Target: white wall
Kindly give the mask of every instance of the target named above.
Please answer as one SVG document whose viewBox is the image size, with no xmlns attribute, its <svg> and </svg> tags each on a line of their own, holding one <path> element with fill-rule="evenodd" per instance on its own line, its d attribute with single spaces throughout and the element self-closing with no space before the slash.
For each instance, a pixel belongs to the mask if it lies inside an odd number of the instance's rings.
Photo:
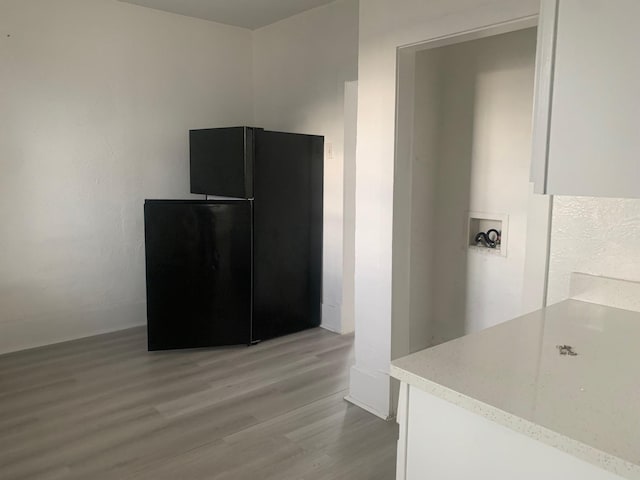
<svg viewBox="0 0 640 480">
<path fill-rule="evenodd" d="M 411 305 L 412 265 L 411 245 L 414 234 L 412 230 L 412 195 L 414 162 L 421 158 L 424 163 L 430 150 L 420 148 L 427 146 L 414 139 L 414 127 L 427 122 L 429 118 L 422 119 L 416 113 L 416 105 L 420 103 L 420 99 L 416 97 L 416 81 L 427 82 L 427 77 L 421 79 L 417 71 L 415 50 L 408 48 L 398 50 L 397 80 L 398 84 L 396 130 L 397 130 L 393 196 L 392 253 L 392 318 L 402 318 L 410 321 L 392 322 L 391 337 L 391 358 L 397 358 L 411 351 L 411 330 L 412 308 L 416 313 L 416 305 Z M 427 262 L 419 262 L 417 267 L 429 268 Z M 423 88 L 426 94 L 429 90 L 426 85 Z M 401 184 L 406 188 L 394 188 Z M 355 377 L 355 369 L 352 373 L 352 381 Z M 423 57 L 423 63 L 427 64 L 427 59 Z M 429 112 L 425 109 L 420 112 Z M 426 329 L 423 336 L 427 335 Z"/>
<path fill-rule="evenodd" d="M 552 223 L 549 272 L 548 303 L 553 304 L 568 298 L 570 274 L 576 272 L 640 282 L 640 199 L 623 199 L 555 196 Z"/>
<path fill-rule="evenodd" d="M 409 236 L 408 245 L 394 245 L 394 281 L 408 274 L 407 295 L 394 289 L 393 303 L 394 335 L 408 335 L 408 342 L 392 340 L 397 345 L 391 356 L 395 358 L 503 322 L 524 313 L 522 304 L 529 201 L 529 175 L 536 30 L 532 28 L 449 46 L 418 51 L 415 55 L 414 104 L 400 107 L 414 109 L 414 125 L 398 128 L 412 128 L 413 144 L 412 161 L 406 178 L 399 178 L 396 171 L 395 192 L 409 191 L 410 203 L 394 209 L 394 242 L 401 241 L 400 231 Z M 504 229 L 506 256 L 467 248 L 467 214 L 471 210 L 509 216 L 510 222 Z M 397 329 L 397 324 L 408 317 L 408 330 Z M 412 88 L 409 83 L 400 88 Z"/>
<path fill-rule="evenodd" d="M 445 235 L 432 250 L 433 327 L 429 344 L 436 344 L 495 325 L 523 314 L 522 303 L 529 200 L 529 181 L 536 29 L 528 29 L 442 48 L 442 119 L 436 178 L 435 217 L 431 232 Z M 467 211 L 509 216 L 508 227 L 504 228 L 506 256 L 467 248 Z"/>
<path fill-rule="evenodd" d="M 414 352 L 429 346 L 435 333 L 433 315 L 436 289 L 440 281 L 437 277 L 435 266 L 440 249 L 452 239 L 439 238 L 438 206 L 437 195 L 439 182 L 443 180 L 438 173 L 444 160 L 440 155 L 444 104 L 444 86 L 450 81 L 443 69 L 443 48 L 424 50 L 416 54 L 415 65 L 413 147 L 410 181 L 410 232 L 408 269 L 409 273 L 409 352 Z M 396 183 L 395 188 L 402 189 L 402 185 Z M 394 276 L 397 265 L 394 264 Z M 461 253 L 458 247 L 457 254 Z"/>
<path fill-rule="evenodd" d="M 393 201 L 396 105 L 396 56 L 398 47 L 537 14 L 538 0 L 500 0 L 481 2 L 474 0 L 436 0 L 428 2 L 421 0 L 369 0 L 360 4 L 360 32 L 358 73 L 359 81 L 356 210 L 356 269 L 355 273 L 356 317 L 356 363 L 351 372 L 350 396 L 353 400 L 384 417 L 392 413 L 390 382 L 388 371 L 391 358 L 391 334 L 392 326 L 391 303 Z"/>
<path fill-rule="evenodd" d="M 357 110 L 358 98 L 357 94 L 358 86 L 358 81 L 350 81 L 345 83 L 344 130 L 344 169 L 343 190 L 344 194 L 343 203 L 343 259 L 342 282 L 342 308 L 341 321 L 342 333 L 355 331 L 355 212 L 356 159 L 357 137 Z"/>
<path fill-rule="evenodd" d="M 188 163 L 188 129 L 252 123 L 251 31 L 160 12 L 110 0 L 3 0 L 0 4 L 0 214 L 0 353 L 142 324 L 146 322 L 143 235 L 143 199 L 148 198 L 189 198 Z"/>
<path fill-rule="evenodd" d="M 351 329 L 349 318 L 343 327 L 342 317 L 343 287 L 343 234 L 344 188 L 345 82 L 357 80 L 358 32 L 358 0 L 339 0 L 328 5 L 317 8 L 254 31 L 253 60 L 254 64 L 255 124 L 266 129 L 323 135 L 325 139 L 323 297 L 323 327 L 343 333 Z"/>
</svg>

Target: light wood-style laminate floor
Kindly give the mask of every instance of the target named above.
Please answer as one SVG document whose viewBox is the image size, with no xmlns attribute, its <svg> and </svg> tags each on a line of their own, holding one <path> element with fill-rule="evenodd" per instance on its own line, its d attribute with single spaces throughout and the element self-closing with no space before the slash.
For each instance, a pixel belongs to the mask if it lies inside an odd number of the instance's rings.
<svg viewBox="0 0 640 480">
<path fill-rule="evenodd" d="M 0 479 L 104 479 L 319 480 L 340 479 L 359 480 L 394 479 L 397 426 L 392 422 L 385 422 L 345 402 L 349 366 L 353 363 L 353 336 L 339 336 L 317 328 L 254 346 L 147 353 L 145 328 L 138 328 L 0 356 Z"/>
</svg>

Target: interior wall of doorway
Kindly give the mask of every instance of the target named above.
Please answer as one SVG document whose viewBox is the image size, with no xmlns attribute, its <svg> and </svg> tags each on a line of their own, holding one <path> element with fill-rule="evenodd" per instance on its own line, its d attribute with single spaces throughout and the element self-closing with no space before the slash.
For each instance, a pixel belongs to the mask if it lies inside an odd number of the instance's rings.
<svg viewBox="0 0 640 480">
<path fill-rule="evenodd" d="M 536 39 L 536 28 L 530 27 L 430 48 L 433 44 L 399 50 L 398 79 L 397 144 L 394 189 L 392 358 L 398 357 L 509 320 L 530 310 L 531 302 L 522 301 L 529 285 L 527 251 L 546 254 L 538 245 L 547 237 L 530 219 L 548 218 L 548 202 L 533 201 L 529 178 Z M 474 243 L 475 232 L 499 225 L 503 241 L 497 250 Z"/>
</svg>

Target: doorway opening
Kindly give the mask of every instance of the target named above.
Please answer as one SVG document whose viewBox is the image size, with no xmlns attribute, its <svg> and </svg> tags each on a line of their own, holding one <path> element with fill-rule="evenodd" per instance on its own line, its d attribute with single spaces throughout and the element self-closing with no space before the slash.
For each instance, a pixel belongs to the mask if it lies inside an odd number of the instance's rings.
<svg viewBox="0 0 640 480">
<path fill-rule="evenodd" d="M 526 298 L 532 295 L 542 301 L 546 273 L 538 265 L 545 262 L 545 250 L 532 247 L 546 241 L 546 230 L 533 227 L 537 219 L 548 217 L 549 201 L 547 197 L 534 198 L 530 179 L 531 133 L 537 36 L 534 18 L 398 49 L 397 136 L 394 180 L 392 357 L 397 358 L 509 320 L 540 306 Z"/>
</svg>

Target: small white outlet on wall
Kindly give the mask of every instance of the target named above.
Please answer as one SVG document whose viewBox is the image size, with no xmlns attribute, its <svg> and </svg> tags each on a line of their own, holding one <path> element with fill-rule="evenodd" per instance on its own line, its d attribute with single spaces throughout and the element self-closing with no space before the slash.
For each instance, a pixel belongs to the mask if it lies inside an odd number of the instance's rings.
<svg viewBox="0 0 640 480">
<path fill-rule="evenodd" d="M 325 142 L 325 158 L 328 159 L 332 159 L 334 158 L 333 145 L 331 142 L 327 142 L 326 144 Z"/>
</svg>

